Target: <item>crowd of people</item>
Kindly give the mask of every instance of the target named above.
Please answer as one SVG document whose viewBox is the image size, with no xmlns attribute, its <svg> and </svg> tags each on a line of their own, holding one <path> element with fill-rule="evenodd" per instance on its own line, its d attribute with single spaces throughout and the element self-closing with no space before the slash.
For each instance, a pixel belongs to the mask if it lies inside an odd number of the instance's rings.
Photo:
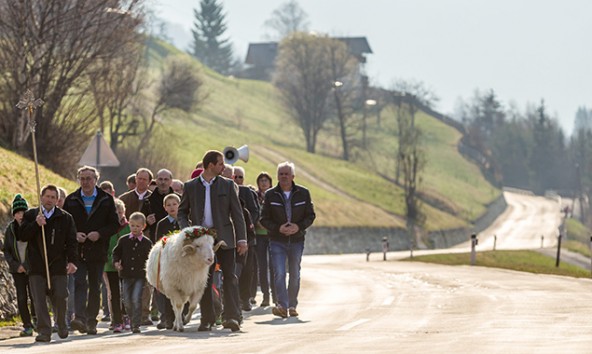
<svg viewBox="0 0 592 354">
<path fill-rule="evenodd" d="M 77 170 L 78 189 L 69 194 L 62 188 L 49 184 L 41 189 L 40 206 L 31 209 L 20 193 L 15 195 L 12 205 L 13 220 L 7 227 L 2 247 L 17 293 L 18 310 L 23 324 L 22 336 L 31 336 L 37 331 L 36 342 L 49 342 L 53 332 L 66 339 L 72 330 L 96 336 L 98 320 L 110 321 L 109 330 L 118 333 L 128 330 L 141 334 L 142 327 L 155 325 L 160 330 L 173 328 L 174 313 L 169 299 L 147 283 L 145 265 L 152 245 L 167 235 L 193 225 L 216 229 L 216 242 L 224 241 L 216 252 L 216 262 L 210 267 L 208 282 L 200 303 L 201 316 L 198 331 L 210 331 L 219 325 L 233 331 L 240 330 L 243 319 L 242 311 L 251 311 L 259 288 L 263 296 L 258 306 L 271 308 L 273 314 L 282 318 L 298 316 L 298 296 L 300 285 L 300 268 L 306 230 L 314 222 L 315 214 L 309 191 L 294 182 L 295 170 L 294 163 L 282 162 L 277 167 L 278 184 L 274 187 L 270 173 L 262 172 L 256 177 L 256 187 L 246 184 L 245 168 L 225 164 L 223 153 L 211 149 L 203 157 L 186 183 L 174 178 L 172 172 L 163 168 L 154 175 L 148 168 L 140 168 L 125 181 L 129 190 L 116 197 L 114 186 L 109 180 L 99 183 L 100 175 L 96 167 L 84 166 Z M 98 317 L 102 306 L 103 318 Z"/>
</svg>

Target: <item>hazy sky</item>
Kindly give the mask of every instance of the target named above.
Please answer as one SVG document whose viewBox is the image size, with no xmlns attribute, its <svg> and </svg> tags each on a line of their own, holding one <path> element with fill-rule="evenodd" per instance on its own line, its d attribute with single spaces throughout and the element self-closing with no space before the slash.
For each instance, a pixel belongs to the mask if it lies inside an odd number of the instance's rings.
<svg viewBox="0 0 592 354">
<path fill-rule="evenodd" d="M 592 107 L 592 47 L 589 36 L 592 32 L 592 1 L 585 0 L 329 0 L 299 0 L 300 6 L 308 13 L 312 30 L 339 36 L 366 36 L 374 53 L 368 56 L 367 71 L 373 83 L 390 89 L 395 79 L 418 80 L 432 88 L 440 99 L 435 108 L 443 113 L 452 113 L 459 98 L 467 99 L 473 96 L 474 89 L 494 89 L 505 105 L 513 100 L 523 112 L 527 103 L 537 103 L 544 99 L 550 113 L 556 116 L 567 134 L 571 134 L 575 112 L 579 106 Z M 249 42 L 265 41 L 266 29 L 263 25 L 275 8 L 282 4 L 283 0 L 221 0 L 227 14 L 228 34 L 237 52 L 244 59 Z M 186 49 L 193 20 L 193 8 L 199 7 L 199 0 L 153 0 L 161 17 L 170 23 L 169 34 L 182 49 Z"/>
</svg>

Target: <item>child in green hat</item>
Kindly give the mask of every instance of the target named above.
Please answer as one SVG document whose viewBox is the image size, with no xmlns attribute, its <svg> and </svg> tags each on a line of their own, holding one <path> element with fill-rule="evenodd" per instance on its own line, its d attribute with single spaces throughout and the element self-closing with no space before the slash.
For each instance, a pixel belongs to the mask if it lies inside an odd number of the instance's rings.
<svg viewBox="0 0 592 354">
<path fill-rule="evenodd" d="M 17 294 L 17 303 L 24 329 L 20 332 L 20 336 L 33 336 L 33 324 L 32 319 L 35 315 L 32 298 L 29 288 L 29 283 L 28 274 L 30 267 L 27 252 L 27 242 L 19 241 L 17 235 L 25 212 L 28 208 L 27 202 L 20 194 L 16 194 L 12 203 L 12 214 L 14 219 L 8 226 L 5 232 L 5 242 L 2 249 L 6 260 L 9 266 L 9 270 L 13 278 Z M 31 300 L 31 311 L 29 311 L 28 302 L 29 297 Z"/>
</svg>

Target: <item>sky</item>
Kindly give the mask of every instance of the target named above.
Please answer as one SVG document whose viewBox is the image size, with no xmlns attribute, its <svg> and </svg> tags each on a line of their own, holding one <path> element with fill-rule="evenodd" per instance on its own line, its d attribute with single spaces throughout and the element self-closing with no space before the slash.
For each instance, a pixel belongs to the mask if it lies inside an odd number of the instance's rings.
<svg viewBox="0 0 592 354">
<path fill-rule="evenodd" d="M 470 100 L 476 89 L 483 91 L 493 89 L 506 108 L 511 102 L 523 112 L 528 104 L 539 104 L 543 98 L 548 112 L 558 120 L 567 135 L 571 134 L 576 111 L 581 105 L 592 109 L 592 46 L 588 35 L 592 33 L 592 1 L 583 0 L 298 0 L 299 4 L 308 15 L 311 30 L 335 36 L 366 36 L 373 53 L 367 56 L 366 70 L 373 85 L 391 89 L 395 81 L 399 79 L 421 81 L 440 98 L 434 107 L 443 114 L 453 114 L 460 100 Z M 284 0 L 220 0 L 225 9 L 229 37 L 237 54 L 244 59 L 250 42 L 267 41 L 268 29 L 263 25 L 274 10 L 282 4 Z M 168 23 L 168 34 L 180 49 L 187 49 L 194 20 L 193 9 L 199 7 L 199 0 L 153 0 L 157 15 Z"/>
</svg>

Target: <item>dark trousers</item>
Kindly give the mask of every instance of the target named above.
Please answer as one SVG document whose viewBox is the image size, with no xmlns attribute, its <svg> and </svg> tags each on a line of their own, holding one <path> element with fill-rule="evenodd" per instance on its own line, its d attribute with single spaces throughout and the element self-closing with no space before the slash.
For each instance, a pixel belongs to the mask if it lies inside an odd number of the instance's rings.
<svg viewBox="0 0 592 354">
<path fill-rule="evenodd" d="M 101 291 L 101 307 L 103 311 L 103 316 L 110 316 L 109 299 L 107 286 L 105 277 L 103 276 L 101 279 L 101 285 L 100 283 Z"/>
<path fill-rule="evenodd" d="M 241 274 L 239 276 L 239 296 L 242 303 L 248 303 L 251 296 L 251 285 L 254 274 L 256 270 L 254 266 L 255 253 L 254 249 L 250 249 L 245 256 L 245 260 Z"/>
<path fill-rule="evenodd" d="M 253 273 L 250 286 L 250 297 L 254 299 L 257 295 L 258 279 L 258 265 L 256 253 L 256 245 L 254 245 L 252 249 L 250 247 L 250 251 L 253 255 Z"/>
<path fill-rule="evenodd" d="M 100 304 L 100 297 L 101 293 L 100 286 L 104 264 L 104 262 L 91 262 L 81 261 L 75 274 L 75 317 L 92 328 L 96 327 Z"/>
<path fill-rule="evenodd" d="M 122 317 L 122 310 L 120 284 L 120 279 L 117 272 L 105 272 L 108 280 L 110 294 L 109 298 L 109 302 L 111 311 L 111 319 L 113 324 L 123 324 Z"/>
<path fill-rule="evenodd" d="M 14 283 L 16 289 L 17 297 L 17 304 L 20 316 L 23 323 L 23 328 L 31 328 L 32 326 L 31 315 L 35 316 L 34 304 L 32 296 L 29 285 L 29 276 L 25 273 L 11 273 Z M 31 301 L 31 310 L 29 311 L 28 301 L 30 297 Z"/>
<path fill-rule="evenodd" d="M 32 294 L 37 317 L 37 332 L 44 335 L 51 336 L 52 331 L 51 318 L 49 312 L 47 301 L 47 282 L 46 278 L 40 275 L 29 275 L 29 281 L 30 289 Z M 67 275 L 51 276 L 51 291 L 49 295 L 53 309 L 56 314 L 56 319 L 59 330 L 67 329 L 66 321 L 65 319 L 68 295 L 67 284 Z"/>
<path fill-rule="evenodd" d="M 216 253 L 217 259 L 221 266 L 222 273 L 224 278 L 223 282 L 224 320 L 233 319 L 239 321 L 241 314 L 239 307 L 238 280 L 235 274 L 235 249 L 230 249 L 224 250 L 220 248 Z M 201 323 L 214 324 L 216 319 L 214 307 L 212 299 L 212 287 L 213 275 L 215 268 L 215 263 L 210 267 L 208 280 L 204 294 L 200 302 L 201 316 Z"/>
<path fill-rule="evenodd" d="M 142 295 L 143 289 L 145 282 L 145 278 L 124 278 L 122 281 L 123 294 L 125 306 L 128 314 L 130 316 L 132 328 L 139 328 L 141 324 L 142 308 Z"/>
<path fill-rule="evenodd" d="M 264 298 L 269 299 L 270 289 L 273 299 L 273 303 L 277 303 L 276 298 L 275 286 L 273 281 L 274 277 L 274 272 L 271 260 L 269 242 L 270 244 L 269 237 L 261 236 L 257 235 L 257 239 L 256 252 L 258 268 L 258 272 L 259 282 Z"/>
<path fill-rule="evenodd" d="M 158 290 L 154 289 L 154 297 L 156 301 L 158 309 L 161 314 L 161 319 L 160 317 L 161 322 L 168 324 L 173 324 L 175 317 L 173 309 L 172 304 L 169 298 Z"/>
</svg>

